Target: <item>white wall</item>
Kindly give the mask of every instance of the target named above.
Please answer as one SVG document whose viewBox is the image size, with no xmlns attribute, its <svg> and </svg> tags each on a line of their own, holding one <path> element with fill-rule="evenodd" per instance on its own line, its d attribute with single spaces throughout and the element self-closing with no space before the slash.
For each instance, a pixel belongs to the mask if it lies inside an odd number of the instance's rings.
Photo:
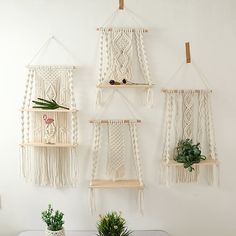
<svg viewBox="0 0 236 236">
<path fill-rule="evenodd" d="M 144 161 L 144 176 L 146 185 L 145 196 L 145 216 L 140 216 L 136 210 L 135 195 L 132 191 L 110 192 L 99 193 L 98 204 L 99 214 L 111 209 L 122 210 L 131 229 L 164 229 L 174 236 L 232 236 L 236 234 L 236 209 L 235 204 L 236 194 L 235 149 L 236 117 L 235 106 L 236 68 L 235 64 L 236 46 L 236 0 L 127 0 L 127 7 L 133 10 L 140 17 L 143 25 L 151 29 L 146 41 L 152 77 L 157 86 L 155 107 L 151 110 L 138 106 L 140 99 L 136 103 L 136 107 L 144 122 L 141 132 L 142 136 L 141 149 Z M 93 113 L 95 97 L 98 33 L 94 30 L 105 21 L 117 7 L 117 0 L 0 0 L 0 104 L 1 108 L 0 123 L 0 193 L 2 197 L 2 209 L 0 209 L 0 236 L 13 236 L 24 230 L 45 228 L 40 218 L 40 212 L 50 203 L 65 212 L 66 220 L 66 229 L 95 229 L 97 216 L 91 216 L 89 212 L 87 185 L 89 181 L 91 128 L 88 122 Z M 76 101 L 80 110 L 80 179 L 81 183 L 79 188 L 60 190 L 34 187 L 24 182 L 19 175 L 20 116 L 19 110 L 23 96 L 26 74 L 25 66 L 47 38 L 53 34 L 59 39 L 75 54 L 81 67 L 79 75 L 75 82 Z M 213 103 L 219 159 L 221 160 L 221 187 L 217 188 L 205 186 L 185 185 L 167 188 L 158 185 L 158 162 L 161 156 L 161 138 L 163 107 L 163 100 L 158 90 L 163 83 L 168 80 L 184 58 L 184 43 L 187 39 L 191 42 L 193 57 L 200 68 L 207 76 L 214 91 Z M 192 78 L 185 78 L 186 82 Z"/>
</svg>

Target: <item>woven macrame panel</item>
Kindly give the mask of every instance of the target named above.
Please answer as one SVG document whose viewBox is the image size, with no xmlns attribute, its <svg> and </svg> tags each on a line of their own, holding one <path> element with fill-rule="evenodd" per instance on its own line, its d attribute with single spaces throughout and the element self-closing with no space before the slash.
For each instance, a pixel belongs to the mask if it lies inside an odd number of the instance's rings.
<svg viewBox="0 0 236 236">
<path fill-rule="evenodd" d="M 94 123 L 94 137 L 93 154 L 93 158 L 92 179 L 110 179 L 114 180 L 125 179 L 137 179 L 142 180 L 141 164 L 139 150 L 137 129 L 136 124 L 132 123 L 128 124 L 125 124 L 121 121 L 112 120 L 107 124 Z"/>
<path fill-rule="evenodd" d="M 99 80 L 99 84 L 107 83 L 111 80 L 114 80 L 120 82 L 124 79 L 128 81 L 134 81 L 134 77 L 133 73 L 135 68 L 135 63 L 137 63 L 143 79 L 147 84 L 152 84 L 150 77 L 149 69 L 145 50 L 144 45 L 143 35 L 144 33 L 142 29 L 114 28 L 111 30 L 105 28 L 101 31 L 100 40 L 100 57 Z"/>
<path fill-rule="evenodd" d="M 170 182 L 197 182 L 199 178 L 200 169 L 204 169 L 204 167 L 196 166 L 194 171 L 190 173 L 181 166 L 172 166 L 166 167 L 166 163 L 174 159 L 176 146 L 180 140 L 192 139 L 194 143 L 200 142 L 201 146 L 202 154 L 206 155 L 207 160 L 216 160 L 216 147 L 214 137 L 214 133 L 212 115 L 209 90 L 200 90 L 196 92 L 195 90 L 185 90 L 173 91 L 169 90 L 165 92 L 166 102 L 165 127 L 165 138 L 163 154 L 163 159 L 164 163 L 163 171 Z M 213 179 L 213 169 L 209 166 L 205 166 L 205 169 L 208 169 L 208 180 Z"/>
<path fill-rule="evenodd" d="M 73 110 L 76 109 L 73 91 L 73 69 L 61 66 L 35 66 L 30 68 L 23 105 L 22 120 L 22 142 L 23 146 L 22 155 L 22 170 L 24 178 L 28 181 L 41 186 L 51 186 L 55 187 L 76 186 L 78 179 L 78 158 L 76 152 L 78 141 L 78 137 L 77 116 L 76 112 L 62 112 L 42 110 L 32 111 L 32 100 L 39 98 L 43 98 L 49 100 L 54 100 L 58 103 Z M 54 144 L 59 146 L 53 146 Z"/>
<path fill-rule="evenodd" d="M 125 152 L 124 148 L 125 148 L 124 127 L 122 123 L 116 122 L 110 122 L 108 126 L 109 150 L 108 158 L 107 163 L 107 171 L 108 175 L 114 179 L 118 179 L 124 177 L 125 173 Z"/>
<path fill-rule="evenodd" d="M 35 98 L 39 97 L 51 100 L 52 99 L 56 100 L 59 103 L 66 106 L 71 106 L 71 94 L 69 81 L 69 77 L 70 75 L 68 70 L 63 68 L 62 68 L 40 67 L 36 69 L 35 70 Z"/>
</svg>

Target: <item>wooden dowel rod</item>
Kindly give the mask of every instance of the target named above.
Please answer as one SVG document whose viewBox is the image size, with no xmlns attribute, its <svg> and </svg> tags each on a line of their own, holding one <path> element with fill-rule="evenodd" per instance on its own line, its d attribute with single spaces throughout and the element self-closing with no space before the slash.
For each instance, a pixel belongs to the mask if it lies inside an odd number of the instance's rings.
<svg viewBox="0 0 236 236">
<path fill-rule="evenodd" d="M 187 64 L 191 63 L 191 58 L 190 47 L 190 43 L 188 42 L 185 43 L 186 55 L 186 62 Z"/>
<path fill-rule="evenodd" d="M 124 10 L 124 0 L 119 0 L 119 10 Z"/>
<path fill-rule="evenodd" d="M 90 120 L 90 123 L 108 123 L 114 120 Z M 141 123 L 141 120 L 121 120 L 125 123 Z M 119 120 L 118 120 L 116 121 L 121 121 Z M 115 120 L 114 121 L 115 123 Z"/>
<path fill-rule="evenodd" d="M 140 28 L 140 29 L 139 28 L 135 29 L 123 28 L 109 28 L 103 27 L 99 27 L 95 30 L 100 31 L 113 31 L 113 30 L 117 31 L 122 30 L 127 30 L 125 29 L 129 30 L 133 30 L 131 31 L 134 32 L 137 30 L 142 30 L 142 31 L 146 33 L 147 31 L 148 33 L 148 29 L 144 29 Z"/>
</svg>

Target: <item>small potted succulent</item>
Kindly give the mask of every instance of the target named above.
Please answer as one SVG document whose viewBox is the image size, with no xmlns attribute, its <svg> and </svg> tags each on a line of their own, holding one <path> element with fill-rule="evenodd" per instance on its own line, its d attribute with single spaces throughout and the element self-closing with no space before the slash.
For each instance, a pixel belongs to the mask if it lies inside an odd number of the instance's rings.
<svg viewBox="0 0 236 236">
<path fill-rule="evenodd" d="M 63 217 L 64 215 L 63 213 L 57 210 L 55 212 L 51 205 L 50 203 L 47 210 L 42 212 L 42 220 L 46 223 L 47 227 L 45 234 L 47 236 L 65 236 L 63 225 L 64 223 Z"/>
<path fill-rule="evenodd" d="M 132 231 L 128 230 L 125 219 L 121 216 L 121 213 L 113 212 L 111 212 L 104 215 L 101 215 L 99 216 L 100 218 L 97 224 L 97 232 L 98 230 L 97 236 L 128 236 L 132 234 Z"/>
<path fill-rule="evenodd" d="M 193 143 L 191 139 L 187 139 L 179 141 L 176 150 L 176 155 L 174 159 L 176 161 L 180 163 L 183 163 L 183 167 L 187 169 L 190 173 L 191 172 L 194 170 L 193 165 L 197 163 L 201 163 L 199 162 L 206 159 L 207 158 L 203 155 L 201 155 L 200 144 L 201 143 L 193 144 Z"/>
</svg>

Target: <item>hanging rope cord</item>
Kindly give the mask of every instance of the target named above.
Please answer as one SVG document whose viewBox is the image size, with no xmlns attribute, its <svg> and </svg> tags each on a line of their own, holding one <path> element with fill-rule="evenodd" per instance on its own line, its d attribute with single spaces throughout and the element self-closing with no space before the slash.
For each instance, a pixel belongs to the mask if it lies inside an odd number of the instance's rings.
<svg viewBox="0 0 236 236">
<path fill-rule="evenodd" d="M 71 60 L 72 63 L 76 65 L 78 60 L 72 52 L 59 40 L 54 36 L 52 36 L 47 40 L 45 42 L 32 58 L 27 65 L 29 66 L 32 65 L 32 64 L 40 55 L 44 50 L 48 49 L 48 48 L 53 40 L 66 52 Z"/>
<path fill-rule="evenodd" d="M 136 118 L 139 117 L 136 112 L 130 100 L 117 89 L 114 89 L 110 95 L 106 100 L 104 103 L 103 107 L 100 111 L 95 114 L 95 119 L 99 120 L 101 117 L 105 112 L 109 106 L 116 92 L 119 96 L 120 94 L 120 97 L 126 105 L 130 113 L 133 117 L 134 119 L 138 119 Z"/>
<path fill-rule="evenodd" d="M 135 24 L 141 28 L 142 28 L 142 25 L 137 16 L 134 12 L 127 8 L 126 8 L 121 12 L 123 13 L 131 19 Z M 113 23 L 116 18 L 120 12 L 120 10 L 118 9 L 116 10 L 115 10 L 111 16 L 107 18 L 107 19 L 103 25 L 102 26 L 102 27 L 106 27 Z"/>
<path fill-rule="evenodd" d="M 196 64 L 195 61 L 192 60 L 191 66 L 192 65 L 194 69 L 197 73 L 198 74 L 200 79 L 201 79 L 201 81 L 207 90 L 210 90 L 210 87 L 209 82 L 206 76 L 205 75 L 199 68 Z M 174 80 L 176 76 L 186 64 L 184 60 L 179 66 L 177 69 L 168 80 L 164 84 L 163 88 L 167 88 L 168 85 L 173 81 L 174 81 Z"/>
</svg>

